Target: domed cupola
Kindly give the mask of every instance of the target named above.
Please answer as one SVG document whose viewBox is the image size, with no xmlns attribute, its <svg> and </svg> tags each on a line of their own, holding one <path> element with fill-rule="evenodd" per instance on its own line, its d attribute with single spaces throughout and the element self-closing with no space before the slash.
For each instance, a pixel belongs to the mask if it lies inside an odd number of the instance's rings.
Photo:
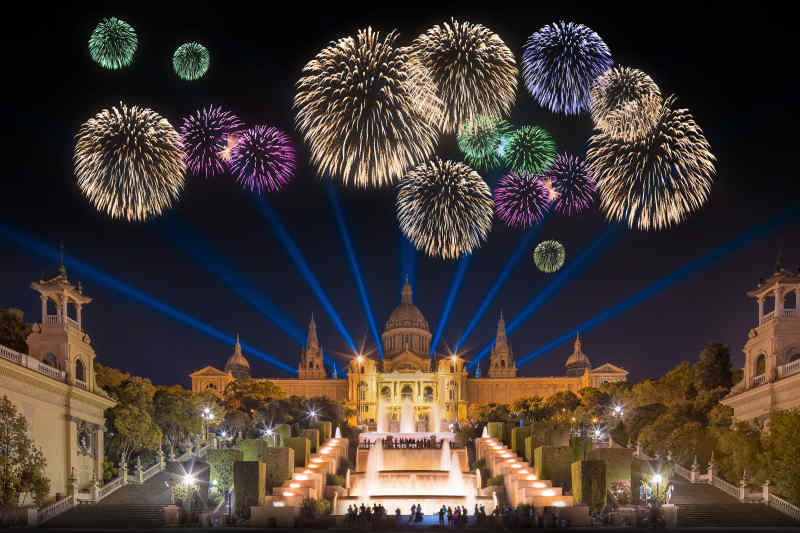
<svg viewBox="0 0 800 533">
<path fill-rule="evenodd" d="M 577 335 L 574 345 L 574 351 L 567 360 L 565 364 L 565 369 L 567 377 L 576 377 L 583 376 L 586 370 L 591 370 L 591 364 L 589 359 L 582 351 L 582 346 L 579 334 Z"/>
<path fill-rule="evenodd" d="M 251 372 L 249 363 L 243 355 L 241 349 L 241 345 L 239 339 L 239 335 L 237 334 L 235 347 L 234 348 L 234 352 L 228 359 L 224 368 L 226 372 L 228 372 L 236 379 L 251 378 Z"/>
<path fill-rule="evenodd" d="M 428 323 L 421 311 L 413 304 L 413 292 L 407 278 L 401 292 L 401 304 L 393 310 L 386 323 L 382 337 L 382 341 L 385 355 L 390 357 L 405 351 L 409 351 L 421 356 L 428 357 L 430 348 L 431 335 Z"/>
</svg>

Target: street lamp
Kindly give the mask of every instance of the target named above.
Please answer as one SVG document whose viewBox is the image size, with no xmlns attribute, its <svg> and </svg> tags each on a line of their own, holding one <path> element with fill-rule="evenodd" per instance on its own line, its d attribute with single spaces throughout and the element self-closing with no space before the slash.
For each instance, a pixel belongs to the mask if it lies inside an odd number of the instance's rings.
<svg viewBox="0 0 800 533">
<path fill-rule="evenodd" d="M 209 422 L 215 418 L 209 407 L 204 407 L 201 414 L 201 418 L 203 419 L 204 429 L 204 440 L 208 441 Z"/>
<path fill-rule="evenodd" d="M 187 514 L 191 513 L 193 494 L 193 489 L 196 482 L 195 478 L 190 472 L 184 475 L 182 480 L 184 485 L 186 486 L 186 502 Z"/>
<path fill-rule="evenodd" d="M 272 439 L 273 448 L 275 448 L 276 444 L 275 440 L 276 436 L 275 431 L 271 428 L 267 428 L 264 432 L 265 436 L 267 437 L 271 437 Z"/>
<path fill-rule="evenodd" d="M 655 474 L 652 478 L 652 482 L 656 483 L 655 499 L 657 503 L 659 500 L 659 487 L 663 480 L 661 474 Z"/>
</svg>

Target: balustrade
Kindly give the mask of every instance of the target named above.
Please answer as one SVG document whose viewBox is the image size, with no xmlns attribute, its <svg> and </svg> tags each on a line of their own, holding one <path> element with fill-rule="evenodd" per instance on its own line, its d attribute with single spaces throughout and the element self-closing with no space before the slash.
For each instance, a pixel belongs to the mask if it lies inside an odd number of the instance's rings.
<svg viewBox="0 0 800 533">
<path fill-rule="evenodd" d="M 796 373 L 800 372 L 800 359 L 798 359 L 782 365 L 777 368 L 777 374 L 779 378 L 787 377 Z"/>
<path fill-rule="evenodd" d="M 753 385 L 756 386 L 760 386 L 766 383 L 767 381 L 767 375 L 765 374 L 762 374 L 755 376 L 753 380 Z"/>
<path fill-rule="evenodd" d="M 0 345 L 0 357 L 37 372 L 62 382 L 65 382 L 65 372 L 45 364 L 37 359 L 15 351 L 5 346 Z"/>
</svg>

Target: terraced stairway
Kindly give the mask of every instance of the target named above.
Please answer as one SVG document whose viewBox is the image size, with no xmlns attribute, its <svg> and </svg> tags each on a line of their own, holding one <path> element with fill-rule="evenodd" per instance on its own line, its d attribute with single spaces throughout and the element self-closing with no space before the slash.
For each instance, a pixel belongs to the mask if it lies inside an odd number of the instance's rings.
<svg viewBox="0 0 800 533">
<path fill-rule="evenodd" d="M 86 504 L 80 505 L 54 518 L 41 526 L 47 528 L 107 528 L 111 529 L 124 528 L 131 528 L 144 529 L 165 527 L 163 505 L 141 504 L 100 504 L 96 505 Z"/>
<path fill-rule="evenodd" d="M 721 503 L 717 504 L 680 504 L 678 514 L 678 527 L 748 527 L 752 528 L 769 527 L 799 527 L 800 523 L 770 507 L 762 504 L 734 503 Z"/>
</svg>

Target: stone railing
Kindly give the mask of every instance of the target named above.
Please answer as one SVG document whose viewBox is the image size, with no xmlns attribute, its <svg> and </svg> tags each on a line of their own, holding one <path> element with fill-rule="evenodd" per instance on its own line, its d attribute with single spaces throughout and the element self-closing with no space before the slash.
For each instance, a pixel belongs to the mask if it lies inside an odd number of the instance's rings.
<svg viewBox="0 0 800 533">
<path fill-rule="evenodd" d="M 80 388 L 85 389 L 83 390 L 88 390 L 88 387 L 86 382 L 75 378 L 74 381 L 74 385 L 78 386 Z"/>
<path fill-rule="evenodd" d="M 20 365 L 62 382 L 65 382 L 65 372 L 43 363 L 39 360 L 11 349 L 0 344 L 0 357 Z"/>
<path fill-rule="evenodd" d="M 68 496 L 47 506 L 40 508 L 36 514 L 36 524 L 27 524 L 30 526 L 34 526 L 42 524 L 60 514 L 72 508 L 75 504 L 72 496 Z"/>
<path fill-rule="evenodd" d="M 777 372 L 778 378 L 784 378 L 794 374 L 800 372 L 800 359 L 796 360 L 777 367 Z"/>
<path fill-rule="evenodd" d="M 98 499 L 101 500 L 125 485 L 122 475 L 110 481 L 102 486 L 99 490 L 98 495 Z"/>
<path fill-rule="evenodd" d="M 800 316 L 800 312 L 798 312 L 798 309 L 783 309 L 781 312 L 781 316 L 784 317 L 793 317 Z"/>
<path fill-rule="evenodd" d="M 739 487 L 727 482 L 717 475 L 711 477 L 711 485 L 712 485 L 726 493 L 735 498 L 740 499 L 740 492 Z"/>
<path fill-rule="evenodd" d="M 676 462 L 675 464 L 674 462 L 674 471 L 679 475 L 687 479 L 691 479 L 691 471 Z"/>
<path fill-rule="evenodd" d="M 753 379 L 753 386 L 760 386 L 766 383 L 767 381 L 767 375 L 766 373 L 755 376 Z"/>
<path fill-rule="evenodd" d="M 768 499 L 768 505 L 782 513 L 792 517 L 796 520 L 800 521 L 800 507 L 796 506 L 785 500 L 769 492 Z"/>
</svg>

